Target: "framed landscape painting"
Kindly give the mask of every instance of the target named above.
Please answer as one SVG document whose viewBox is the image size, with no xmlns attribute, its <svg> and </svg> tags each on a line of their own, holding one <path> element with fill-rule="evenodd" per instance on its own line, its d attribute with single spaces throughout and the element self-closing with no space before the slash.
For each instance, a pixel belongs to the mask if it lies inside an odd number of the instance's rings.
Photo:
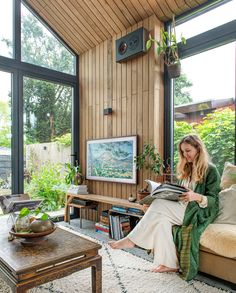
<svg viewBox="0 0 236 293">
<path fill-rule="evenodd" d="M 137 154 L 137 136 L 128 136 L 126 137 L 121 137 L 105 139 L 91 140 L 87 141 L 86 152 L 87 150 L 86 167 L 86 179 L 96 180 L 116 182 L 136 184 L 136 164 L 134 163 L 134 159 Z"/>
</svg>

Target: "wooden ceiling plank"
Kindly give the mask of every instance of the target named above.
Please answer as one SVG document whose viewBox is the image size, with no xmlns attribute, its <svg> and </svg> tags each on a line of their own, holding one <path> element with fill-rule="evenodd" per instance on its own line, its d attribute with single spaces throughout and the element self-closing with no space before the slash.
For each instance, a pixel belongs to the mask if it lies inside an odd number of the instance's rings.
<svg viewBox="0 0 236 293">
<path fill-rule="evenodd" d="M 172 19 L 173 12 L 172 12 L 166 2 L 166 0 L 159 0 L 161 1 L 156 0 L 159 4 L 161 6 L 162 10 L 164 13 L 164 14 L 167 18 L 168 19 Z"/>
<path fill-rule="evenodd" d="M 90 18 L 96 25 L 98 30 L 100 30 L 102 33 L 106 38 L 106 39 L 110 37 L 111 34 L 110 33 L 109 29 L 108 29 L 104 26 L 103 21 L 100 21 L 100 19 L 98 19 L 97 15 L 92 11 L 91 10 L 86 4 L 86 2 L 82 0 L 82 1 L 72 0 L 76 2 L 77 2 L 78 5 L 80 5 L 81 9 L 85 12 L 86 16 L 86 18 Z"/>
<path fill-rule="evenodd" d="M 65 41 L 70 47 L 74 49 L 74 51 L 78 53 L 83 51 L 86 49 L 77 45 L 73 38 L 71 39 L 69 34 L 66 34 L 65 29 L 59 25 L 46 9 L 46 5 L 45 8 L 41 5 L 38 6 L 38 3 L 30 3 L 31 6 L 52 28 L 56 31 L 63 41 Z"/>
<path fill-rule="evenodd" d="M 57 27 L 60 26 L 60 31 L 62 36 L 63 34 L 63 39 L 66 40 L 69 38 L 67 36 L 70 31 L 69 37 L 70 35 L 71 39 L 75 40 L 79 37 L 76 35 L 79 35 L 80 36 L 79 41 L 80 39 L 80 43 L 79 47 L 84 49 L 83 50 L 83 51 L 87 50 L 90 48 L 88 44 L 85 43 L 87 42 L 82 42 L 82 36 L 77 32 L 71 29 L 71 28 L 65 20 L 64 21 L 58 16 L 60 15 L 56 15 L 58 17 L 55 17 L 55 13 L 56 8 L 54 6 L 52 11 L 50 6 L 47 5 L 44 10 L 44 19 L 47 20 L 45 21 L 50 20 L 49 25 L 56 31 L 57 31 Z M 75 43 L 78 47 L 78 42 L 76 42 Z M 46 16 L 50 16 L 50 19 Z M 40 1 L 44 1 L 46 0 L 42 0 Z M 48 2 L 48 0 L 47 0 L 47 4 Z"/>
<path fill-rule="evenodd" d="M 125 17 L 125 16 L 117 5 L 115 1 L 113 0 L 106 0 L 107 3 L 113 11 L 119 18 L 123 24 L 126 28 L 130 27 L 132 24 L 133 23 L 129 22 L 129 19 Z"/>
<path fill-rule="evenodd" d="M 126 27 L 121 21 L 117 15 L 111 8 L 109 4 L 108 5 L 107 1 L 103 0 L 98 0 L 98 1 L 100 4 L 107 12 L 110 17 L 115 23 L 118 27 L 120 32 L 121 31 L 126 29 Z"/>
<path fill-rule="evenodd" d="M 90 9 L 100 22 L 101 24 L 100 28 L 102 26 L 106 28 L 110 35 L 109 37 L 110 37 L 114 34 L 115 34 L 120 30 L 116 27 L 115 31 L 112 24 L 109 22 L 107 20 L 97 7 L 94 4 L 97 0 L 93 2 L 90 0 L 86 0 L 85 2 L 89 9 Z M 113 21 L 112 22 L 113 24 Z"/>
<path fill-rule="evenodd" d="M 133 24 L 137 23 L 134 17 L 133 16 L 121 0 L 120 1 L 116 1 L 116 4 L 120 10 L 123 15 L 124 15 L 131 25 L 135 25 Z"/>
<path fill-rule="evenodd" d="M 131 1 L 132 0 L 120 0 L 122 3 L 123 1 L 123 3 L 127 10 L 131 13 L 134 18 L 136 23 L 137 23 L 142 20 L 141 16 L 138 13 L 136 9 L 133 5 Z"/>
<path fill-rule="evenodd" d="M 195 7 L 192 2 L 193 1 L 188 0 L 184 0 L 184 1 L 186 4 L 190 9 Z"/>
<path fill-rule="evenodd" d="M 148 16 L 150 16 L 154 14 L 154 12 L 152 8 L 149 4 L 148 1 L 146 1 L 138 0 L 142 6 L 143 8 L 146 12 Z"/>
<path fill-rule="evenodd" d="M 83 29 L 84 33 L 91 39 L 94 39 L 94 41 L 96 44 L 96 45 L 103 41 L 91 27 L 88 21 L 81 15 L 79 9 L 78 11 L 74 5 L 75 1 L 73 4 L 70 0 L 66 0 L 66 5 L 67 5 L 69 10 L 72 15 L 74 15 L 74 19 L 78 27 Z M 68 13 L 69 15 L 69 12 Z"/>
<path fill-rule="evenodd" d="M 159 5 L 159 1 L 153 0 L 147 0 L 147 1 L 152 8 L 154 12 L 154 13 L 157 17 L 158 19 L 162 21 L 166 21 L 168 19 L 163 10 L 161 6 Z"/>
<path fill-rule="evenodd" d="M 148 15 L 146 11 L 143 7 L 138 0 L 130 0 L 130 1 L 137 11 L 141 19 L 140 20 L 144 19 L 148 17 Z M 146 1 L 142 1 L 140 2 L 144 2 Z"/>
<path fill-rule="evenodd" d="M 80 14 L 83 18 L 86 24 L 86 22 L 87 22 L 97 35 L 101 40 L 106 40 L 106 36 L 103 32 L 103 31 L 99 29 L 97 23 L 92 19 L 94 18 L 88 17 L 88 15 L 81 5 L 79 4 L 82 3 L 77 1 L 71 0 L 69 0 L 79 12 Z"/>
<path fill-rule="evenodd" d="M 57 1 L 57 5 L 55 7 L 54 0 L 46 0 L 48 1 L 52 4 L 51 7 L 53 7 L 55 13 L 57 10 L 57 17 L 61 17 L 60 18 L 64 24 L 66 19 L 69 26 L 69 27 L 73 28 L 73 31 L 78 34 L 80 34 L 83 39 L 88 45 L 89 48 L 93 47 L 99 43 L 97 42 L 95 42 L 93 38 L 90 37 L 90 33 L 89 35 L 87 31 L 86 33 L 84 30 L 85 29 L 83 25 L 79 26 L 78 26 L 76 17 L 72 14 L 70 10 L 68 9 L 67 4 L 64 3 L 64 0 Z M 61 13 L 63 10 L 63 14 Z"/>
<path fill-rule="evenodd" d="M 175 15 L 178 15 L 182 13 L 181 9 L 179 7 L 176 2 L 178 2 L 178 0 L 174 1 L 176 0 L 166 0 L 168 4 L 168 5 L 171 9 L 172 10 L 173 10 Z"/>
</svg>

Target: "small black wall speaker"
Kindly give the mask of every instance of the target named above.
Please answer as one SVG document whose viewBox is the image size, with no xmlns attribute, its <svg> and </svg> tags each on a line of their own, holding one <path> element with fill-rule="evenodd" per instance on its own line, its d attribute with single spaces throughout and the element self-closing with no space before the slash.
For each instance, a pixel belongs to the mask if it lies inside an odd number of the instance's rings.
<svg viewBox="0 0 236 293">
<path fill-rule="evenodd" d="M 121 62 L 126 61 L 137 56 L 145 53 L 146 51 L 146 42 L 148 39 L 148 31 L 144 28 L 142 27 L 138 29 L 117 40 L 116 41 L 116 62 Z"/>
</svg>

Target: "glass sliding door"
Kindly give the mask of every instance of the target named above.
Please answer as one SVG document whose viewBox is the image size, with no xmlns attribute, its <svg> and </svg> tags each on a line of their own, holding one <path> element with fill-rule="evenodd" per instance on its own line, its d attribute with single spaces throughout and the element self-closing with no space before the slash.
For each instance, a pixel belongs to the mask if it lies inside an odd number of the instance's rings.
<svg viewBox="0 0 236 293">
<path fill-rule="evenodd" d="M 12 108 L 12 74 L 4 71 L 0 71 L 0 195 L 11 194 L 12 186 L 12 180 L 11 157 L 11 153 L 12 147 L 11 138 L 12 134 L 11 129 L 12 114 L 11 116 Z"/>
<path fill-rule="evenodd" d="M 213 162 L 217 167 L 221 174 L 226 161 L 234 163 L 235 149 L 235 144 L 236 140 L 235 135 L 235 64 L 235 49 L 236 43 L 233 42 L 228 44 L 193 56 L 182 60 L 182 75 L 174 81 L 174 162 L 177 163 L 177 146 L 180 139 L 185 135 L 191 133 L 196 133 L 202 138 L 207 148 Z"/>
<path fill-rule="evenodd" d="M 63 206 L 65 195 L 65 173 L 64 169 L 65 163 L 71 163 L 71 144 L 72 110 L 73 88 L 69 86 L 28 77 L 24 77 L 23 82 L 24 127 L 24 191 L 30 194 L 31 197 L 41 197 L 44 201 L 45 206 L 48 211 L 52 210 L 56 210 Z"/>
</svg>

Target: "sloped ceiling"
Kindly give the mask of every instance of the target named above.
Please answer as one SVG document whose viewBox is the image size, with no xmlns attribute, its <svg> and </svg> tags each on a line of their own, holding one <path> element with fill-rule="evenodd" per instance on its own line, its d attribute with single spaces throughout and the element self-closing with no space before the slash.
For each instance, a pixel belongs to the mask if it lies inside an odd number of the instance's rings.
<svg viewBox="0 0 236 293">
<path fill-rule="evenodd" d="M 112 36 L 121 32 L 142 20 L 154 14 L 163 22 L 171 19 L 173 14 L 179 15 L 206 2 L 206 0 L 25 0 L 58 34 L 78 55 L 99 44 Z"/>
</svg>

